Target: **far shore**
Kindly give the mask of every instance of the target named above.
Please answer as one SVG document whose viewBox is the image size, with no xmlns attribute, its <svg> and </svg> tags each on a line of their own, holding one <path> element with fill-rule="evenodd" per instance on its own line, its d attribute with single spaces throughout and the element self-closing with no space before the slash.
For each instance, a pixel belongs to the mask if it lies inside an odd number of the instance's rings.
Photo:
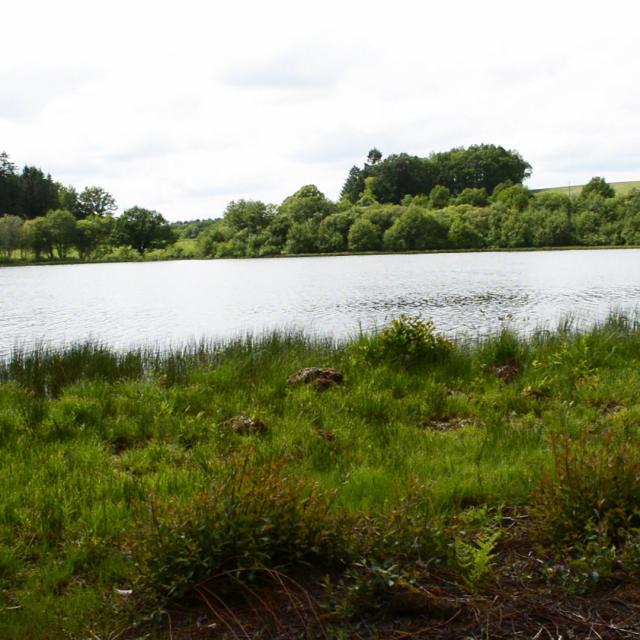
<svg viewBox="0 0 640 640">
<path fill-rule="evenodd" d="M 600 245 L 594 246 L 571 245 L 567 246 L 521 247 L 498 247 L 455 249 L 441 249 L 383 252 L 378 251 L 366 252 L 345 252 L 282 254 L 263 256 L 224 257 L 224 258 L 192 256 L 157 258 L 159 257 L 148 258 L 143 255 L 137 260 L 99 260 L 61 259 L 45 260 L 0 260 L 0 267 L 52 266 L 67 265 L 92 264 L 145 263 L 176 261 L 211 261 L 234 260 L 255 260 L 289 258 L 340 257 L 441 254 L 492 253 L 537 252 L 553 251 L 620 250 L 639 249 L 640 245 Z"/>
</svg>

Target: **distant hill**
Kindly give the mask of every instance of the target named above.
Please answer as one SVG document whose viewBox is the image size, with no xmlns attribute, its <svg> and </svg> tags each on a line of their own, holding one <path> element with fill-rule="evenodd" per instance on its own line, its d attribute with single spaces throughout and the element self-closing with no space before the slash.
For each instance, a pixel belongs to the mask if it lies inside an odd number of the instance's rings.
<svg viewBox="0 0 640 640">
<path fill-rule="evenodd" d="M 579 195 L 584 185 L 574 185 L 570 186 L 563 186 L 531 190 L 535 193 L 561 193 L 573 195 Z M 615 190 L 617 194 L 625 195 L 633 189 L 640 189 L 640 181 L 626 181 L 624 182 L 613 182 L 609 183 Z"/>
</svg>

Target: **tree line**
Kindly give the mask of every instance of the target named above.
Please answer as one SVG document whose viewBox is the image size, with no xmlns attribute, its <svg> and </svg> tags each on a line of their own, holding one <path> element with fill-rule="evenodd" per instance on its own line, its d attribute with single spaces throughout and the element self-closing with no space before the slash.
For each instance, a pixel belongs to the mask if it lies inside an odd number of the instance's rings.
<svg viewBox="0 0 640 640">
<path fill-rule="evenodd" d="M 492 145 L 478 145 L 430 155 L 426 159 L 401 153 L 384 158 L 376 148 L 370 151 L 362 167 L 353 167 L 346 177 L 340 199 L 333 203 L 315 185 L 305 185 L 277 206 L 256 200 L 238 200 L 230 202 L 221 218 L 170 224 L 157 212 L 134 206 L 115 217 L 116 199 L 98 187 L 90 187 L 79 193 L 40 174 L 43 181 L 52 184 L 55 197 L 47 210 L 7 209 L 5 203 L 27 186 L 14 186 L 35 173 L 27 166 L 20 174 L 3 153 L 0 157 L 0 255 L 7 259 L 19 252 L 24 259 L 134 259 L 141 256 L 157 258 L 198 257 L 250 257 L 322 253 L 542 247 L 557 246 L 640 245 L 640 191 L 618 196 L 602 177 L 593 178 L 577 197 L 551 192 L 534 193 L 521 183 L 531 173 L 531 166 L 516 152 Z M 47 192 L 43 185 L 35 191 Z"/>
<path fill-rule="evenodd" d="M 434 153 L 424 158 L 403 153 L 391 155 L 383 159 L 382 153 L 376 147 L 370 151 L 363 167 L 353 166 L 342 188 L 341 197 L 355 205 L 363 195 L 373 197 L 377 202 L 399 204 L 405 196 L 429 194 L 435 186 L 443 186 L 456 197 L 466 188 L 484 189 L 491 194 L 496 186 L 504 182 L 521 183 L 531 175 L 531 166 L 515 151 L 494 145 L 482 144 L 455 148 L 445 152 Z"/>
<path fill-rule="evenodd" d="M 350 252 L 405 251 L 572 246 L 640 245 L 640 190 L 618 196 L 602 177 L 595 177 L 584 187 L 578 197 L 552 192 L 534 193 L 521 183 L 531 168 L 515 152 L 504 152 L 515 159 L 510 174 L 502 173 L 506 165 L 487 163 L 498 169 L 492 174 L 486 167 L 482 172 L 474 162 L 466 172 L 458 161 L 465 154 L 457 148 L 448 157 L 449 166 L 458 167 L 448 176 L 456 185 L 455 190 L 444 184 L 434 184 L 428 192 L 405 193 L 397 202 L 380 201 L 380 193 L 390 193 L 391 189 L 380 191 L 378 181 L 382 177 L 392 183 L 384 172 L 375 172 L 365 177 L 358 193 L 349 193 L 355 180 L 353 168 L 346 180 L 341 199 L 336 203 L 331 202 L 313 185 L 304 186 L 278 207 L 253 200 L 232 201 L 222 217 L 197 234 L 197 253 L 202 256 L 221 257 L 252 257 L 278 255 Z M 386 169 L 394 165 L 399 184 L 407 184 L 402 172 L 405 162 L 401 155 L 391 157 Z M 385 164 L 376 149 L 370 152 L 363 172 Z M 497 179 L 506 175 L 508 179 L 495 183 Z M 478 187 L 482 175 L 487 182 Z M 481 148 L 472 147 L 472 156 Z"/>
<path fill-rule="evenodd" d="M 38 260 L 68 259 L 73 251 L 81 261 L 111 255 L 116 248 L 129 248 L 141 255 L 150 248 L 164 247 L 176 240 L 170 225 L 160 213 L 137 206 L 128 209 L 116 218 L 117 204 L 113 196 L 100 187 L 90 186 L 79 192 L 72 186 L 67 186 L 53 180 L 50 175 L 33 166 L 25 166 L 20 172 L 5 151 L 0 156 L 0 256 L 7 260 L 19 251 L 22 259 L 34 258 Z M 128 251 L 121 251 L 112 257 L 126 257 Z"/>
</svg>

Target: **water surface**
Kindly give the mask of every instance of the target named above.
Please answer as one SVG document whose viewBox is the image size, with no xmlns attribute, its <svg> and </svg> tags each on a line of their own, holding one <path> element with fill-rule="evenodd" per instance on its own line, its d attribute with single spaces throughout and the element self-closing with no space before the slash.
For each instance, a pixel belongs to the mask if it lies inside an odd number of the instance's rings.
<svg viewBox="0 0 640 640">
<path fill-rule="evenodd" d="M 473 335 L 493 333 L 506 324 L 524 332 L 542 327 L 551 328 L 568 315 L 584 326 L 605 318 L 612 310 L 633 313 L 640 307 L 640 250 L 583 250 L 536 252 L 501 252 L 191 261 L 15 267 L 0 269 L 0 355 L 7 355 L 15 345 L 29 348 L 40 341 L 56 346 L 93 338 L 118 348 L 146 344 L 166 346 L 200 338 L 226 338 L 249 332 L 259 333 L 271 329 L 298 328 L 310 333 L 345 338 L 361 330 L 381 325 L 404 312 L 433 319 L 439 329 L 450 335 Z"/>
</svg>

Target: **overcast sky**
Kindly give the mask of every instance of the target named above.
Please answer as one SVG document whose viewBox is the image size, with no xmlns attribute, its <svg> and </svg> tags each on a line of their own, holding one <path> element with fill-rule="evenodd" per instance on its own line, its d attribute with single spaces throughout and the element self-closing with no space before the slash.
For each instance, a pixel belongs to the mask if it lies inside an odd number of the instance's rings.
<svg viewBox="0 0 640 640">
<path fill-rule="evenodd" d="M 609 181 L 640 179 L 640 47 L 638 39 L 640 4 L 634 0 L 578 1 L 450 0 L 446 2 L 353 0 L 236 2 L 117 0 L 4 2 L 0 19 L 0 147 L 18 164 L 36 164 L 65 184 L 102 186 L 115 196 L 121 209 L 136 205 L 158 210 L 171 220 L 219 216 L 231 199 L 252 198 L 277 203 L 304 184 L 313 183 L 335 200 L 351 165 L 360 163 L 374 145 L 386 155 L 403 151 L 418 155 L 486 141 L 517 150 L 533 165 L 532 187 L 582 183 L 593 175 L 604 175 Z"/>
</svg>

